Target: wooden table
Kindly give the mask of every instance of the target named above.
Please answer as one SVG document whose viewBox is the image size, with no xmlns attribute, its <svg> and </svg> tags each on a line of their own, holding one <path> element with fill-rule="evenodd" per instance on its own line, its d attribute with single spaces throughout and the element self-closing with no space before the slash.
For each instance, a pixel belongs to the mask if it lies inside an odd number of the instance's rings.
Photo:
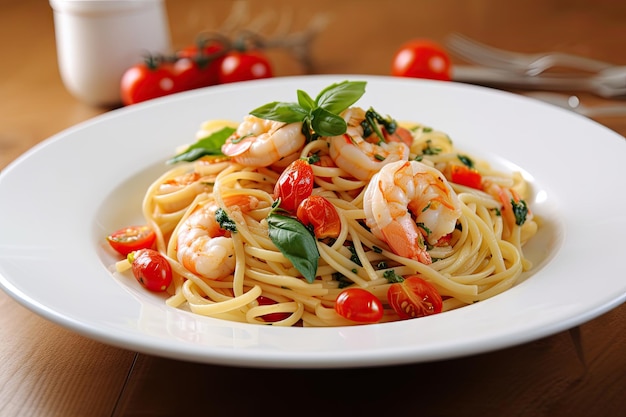
<svg viewBox="0 0 626 417">
<path fill-rule="evenodd" d="M 575 329 L 509 349 L 459 359 L 405 366 L 342 370 L 274 370 L 237 368 L 189 363 L 146 355 L 101 344 L 73 333 L 35 315 L 0 292 L 0 416 L 175 416 L 201 412 L 205 415 L 252 415 L 259 412 L 287 415 L 332 414 L 474 416 L 622 416 L 626 409 L 626 308 L 625 304 Z M 388 74 L 392 53 L 406 39 L 425 36 L 442 42 L 450 32 L 459 32 L 500 47 L 527 52 L 554 49 L 581 54 L 626 65 L 626 4 L 609 0 L 532 0 L 504 2 L 493 0 L 419 2 L 412 0 L 383 2 L 350 0 L 297 3 L 287 0 L 268 0 L 248 4 L 250 21 L 269 9 L 275 18 L 292 19 L 292 32 L 307 26 L 309 17 L 324 14 L 329 20 L 325 30 L 317 36 L 310 51 L 315 73 L 347 73 Z M 0 169 L 38 142 L 72 125 L 107 111 L 80 103 L 66 91 L 58 74 L 51 8 L 45 0 L 0 0 L 0 37 L 3 64 L 0 68 Z M 202 30 L 216 30 L 231 11 L 232 1 L 170 0 L 167 4 L 174 47 L 183 46 Z M 288 54 L 272 53 L 277 75 L 301 74 L 306 70 Z M 604 118 L 597 121 L 626 136 L 626 118 Z M 581 100 L 591 105 L 604 104 L 604 100 L 580 93 Z"/>
</svg>

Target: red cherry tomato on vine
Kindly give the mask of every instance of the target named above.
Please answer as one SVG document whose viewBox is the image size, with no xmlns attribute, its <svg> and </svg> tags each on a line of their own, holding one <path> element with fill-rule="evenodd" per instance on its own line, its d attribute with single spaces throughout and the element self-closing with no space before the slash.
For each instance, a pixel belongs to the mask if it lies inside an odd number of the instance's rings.
<svg viewBox="0 0 626 417">
<path fill-rule="evenodd" d="M 401 282 L 392 284 L 388 290 L 387 296 L 389 304 L 400 317 L 402 319 L 407 319 L 420 317 L 440 313 L 442 309 L 442 298 L 434 286 L 423 279 L 416 275 L 407 277 Z"/>
<path fill-rule="evenodd" d="M 141 226 L 132 226 L 123 228 L 116 231 L 106 238 L 112 248 L 121 254 L 125 256 L 134 251 L 141 249 L 151 248 L 156 238 L 156 233 L 148 226 L 145 225 Z"/>
<path fill-rule="evenodd" d="M 120 87 L 123 105 L 128 105 L 179 92 L 218 84 L 222 61 L 225 53 L 223 43 L 216 42 L 208 42 L 202 46 L 189 46 L 177 52 L 175 56 L 166 58 L 154 56 L 148 56 L 145 61 L 132 66 L 123 74 Z"/>
<path fill-rule="evenodd" d="M 154 59 L 149 59 L 145 62 L 136 64 L 125 71 L 122 77 L 120 87 L 122 103 L 125 105 L 129 105 L 155 98 L 182 91 L 178 83 L 177 78 L 173 64 Z"/>
<path fill-rule="evenodd" d="M 348 288 L 340 293 L 337 298 L 335 304 L 335 310 L 340 316 L 353 321 L 363 323 L 376 323 L 383 317 L 383 307 L 381 301 L 375 296 L 367 290 L 360 288 Z"/>
<path fill-rule="evenodd" d="M 202 58 L 212 58 L 225 50 L 225 46 L 224 42 L 216 39 L 201 39 L 198 43 L 191 45 L 185 47 L 176 52 L 178 57 L 185 57 L 197 59 L 202 60 Z"/>
<path fill-rule="evenodd" d="M 184 58 L 178 58 L 173 65 L 173 76 L 177 86 L 180 91 L 185 91 L 217 84 L 218 66 L 219 64 L 214 61 L 205 63 L 199 62 L 191 58 Z"/>
<path fill-rule="evenodd" d="M 208 41 L 199 45 L 190 45 L 178 51 L 176 55 L 178 59 L 175 64 L 181 84 L 185 86 L 185 90 L 215 85 L 219 83 L 219 74 L 221 62 L 224 58 L 224 50 L 225 46 L 220 42 L 216 41 Z"/>
<path fill-rule="evenodd" d="M 311 195 L 300 203 L 297 209 L 296 216 L 306 227 L 312 224 L 316 238 L 321 238 L 330 237 L 335 238 L 340 234 L 341 228 L 341 222 L 337 211 L 333 204 L 324 197 L 317 195 Z"/>
<path fill-rule="evenodd" d="M 395 54 L 392 61 L 391 75 L 395 76 L 432 79 L 447 81 L 451 80 L 451 61 L 449 56 L 445 50 L 437 43 L 426 39 L 416 39 L 408 42 L 401 46 Z"/>
<path fill-rule="evenodd" d="M 266 56 L 261 51 L 238 51 L 234 50 L 227 53 L 223 58 L 220 64 L 218 79 L 220 83 L 227 83 L 267 78 L 271 78 L 273 75 L 272 68 Z"/>
<path fill-rule="evenodd" d="M 275 185 L 274 192 L 274 199 L 281 198 L 280 207 L 291 213 L 295 213 L 300 203 L 305 199 L 311 195 L 314 184 L 314 176 L 313 171 L 309 163 L 303 159 L 298 159 L 294 161 L 282 172 Z"/>
<path fill-rule="evenodd" d="M 150 249 L 142 249 L 128 254 L 128 261 L 131 262 L 133 275 L 142 286 L 151 291 L 160 292 L 165 291 L 172 281 L 172 272 L 171 267 L 166 258 L 157 251 Z"/>
</svg>

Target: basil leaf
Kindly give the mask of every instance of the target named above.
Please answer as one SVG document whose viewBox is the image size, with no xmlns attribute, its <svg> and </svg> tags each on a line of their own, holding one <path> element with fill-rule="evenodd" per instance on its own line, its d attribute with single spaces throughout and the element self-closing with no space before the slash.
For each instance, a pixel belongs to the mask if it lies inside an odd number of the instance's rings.
<svg viewBox="0 0 626 417">
<path fill-rule="evenodd" d="M 359 100 L 365 92 L 366 81 L 344 81 L 333 84 L 323 89 L 314 100 L 304 90 L 297 90 L 298 103 L 278 102 L 271 102 L 251 111 L 250 114 L 259 118 L 287 123 L 303 122 L 303 133 L 309 141 L 321 136 L 335 136 L 345 133 L 347 127 L 345 122 L 339 114 Z"/>
<path fill-rule="evenodd" d="M 297 90 L 298 104 L 304 109 L 305 109 L 309 111 L 313 110 L 316 106 L 315 100 L 312 99 L 309 94 L 302 90 Z"/>
<path fill-rule="evenodd" d="M 343 118 L 322 108 L 318 108 L 313 111 L 313 117 L 311 123 L 314 131 L 321 136 L 335 136 L 344 134 L 347 129 L 347 124 Z"/>
<path fill-rule="evenodd" d="M 267 218 L 269 229 L 269 236 L 272 241 L 283 254 L 304 277 L 309 283 L 313 283 L 317 272 L 318 262 L 320 256 L 315 239 L 304 225 L 295 219 L 278 214 L 272 213 Z"/>
<path fill-rule="evenodd" d="M 328 86 L 319 93 L 315 101 L 316 101 L 317 106 L 323 108 L 328 111 L 335 114 L 339 114 L 360 99 L 365 92 L 365 88 L 366 82 L 358 81 L 346 81 Z"/>
<path fill-rule="evenodd" d="M 281 122 L 288 123 L 300 122 L 305 118 L 308 113 L 308 111 L 304 109 L 297 104 L 284 102 L 271 102 L 251 111 L 250 114 L 259 118 Z"/>
<path fill-rule="evenodd" d="M 171 164 L 183 161 L 192 162 L 206 155 L 223 155 L 221 151 L 221 147 L 236 129 L 229 127 L 225 127 L 203 138 L 202 138 L 188 148 L 183 152 L 169 159 L 166 163 Z"/>
</svg>

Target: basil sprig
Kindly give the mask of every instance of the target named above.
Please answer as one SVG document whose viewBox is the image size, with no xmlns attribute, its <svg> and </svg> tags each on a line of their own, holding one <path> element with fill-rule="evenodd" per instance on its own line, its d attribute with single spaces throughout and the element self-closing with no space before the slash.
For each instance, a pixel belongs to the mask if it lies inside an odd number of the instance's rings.
<svg viewBox="0 0 626 417">
<path fill-rule="evenodd" d="M 303 122 L 303 133 L 311 140 L 316 136 L 336 136 L 345 133 L 347 129 L 346 123 L 339 114 L 360 99 L 365 92 L 366 81 L 344 81 L 324 88 L 314 100 L 309 94 L 302 90 L 297 90 L 297 103 L 285 102 L 271 102 L 251 111 L 250 114 L 260 118 L 287 123 Z"/>
<path fill-rule="evenodd" d="M 189 147 L 183 152 L 169 159 L 166 163 L 171 164 L 183 161 L 191 162 L 207 155 L 216 155 L 218 156 L 223 155 L 221 148 L 226 141 L 235 131 L 235 129 L 230 127 L 225 127 L 205 137 L 200 139 Z"/>
<path fill-rule="evenodd" d="M 358 81 L 344 81 L 344 82 L 332 84 L 321 91 L 315 99 L 311 98 L 307 93 L 301 90 L 297 90 L 297 103 L 281 102 L 272 102 L 251 111 L 250 114 L 260 118 L 287 123 L 303 122 L 303 131 L 309 140 L 317 136 L 334 136 L 344 134 L 347 129 L 346 122 L 338 115 L 343 111 L 360 99 L 365 92 L 366 82 Z M 169 159 L 166 163 L 171 164 L 183 161 L 191 162 L 207 155 L 222 156 L 221 148 L 229 137 L 235 132 L 235 128 L 225 127 L 206 137 L 202 138 L 181 153 Z"/>
<path fill-rule="evenodd" d="M 269 236 L 272 241 L 283 254 L 303 276 L 309 283 L 313 283 L 317 274 L 318 261 L 320 256 L 315 239 L 309 230 L 300 222 L 293 218 L 272 212 L 267 218 L 269 229 Z"/>
</svg>

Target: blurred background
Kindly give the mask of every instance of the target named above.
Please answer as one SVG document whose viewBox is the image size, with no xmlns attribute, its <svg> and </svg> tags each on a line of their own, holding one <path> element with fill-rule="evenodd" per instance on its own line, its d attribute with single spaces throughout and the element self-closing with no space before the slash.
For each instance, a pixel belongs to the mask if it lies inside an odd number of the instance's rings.
<svg viewBox="0 0 626 417">
<path fill-rule="evenodd" d="M 308 69 L 288 51 L 281 49 L 267 51 L 272 63 L 275 77 L 308 73 L 348 73 L 389 74 L 392 56 L 403 42 L 420 36 L 443 42 L 449 33 L 458 32 L 489 44 L 523 52 L 537 52 L 549 45 L 552 49 L 578 54 L 626 65 L 626 2 L 619 0 L 467 0 L 390 0 L 385 2 L 368 0 L 264 1 L 226 0 L 170 0 L 165 2 L 173 48 L 178 49 L 190 44 L 200 32 L 221 30 L 234 25 L 254 28 L 264 36 L 291 36 L 313 28 L 317 31 L 307 51 L 312 67 Z M 21 153 L 39 141 L 67 127 L 101 113 L 104 109 L 82 104 L 65 90 L 58 72 L 52 8 L 47 0 L 0 0 L 0 41 L 3 64 L 0 69 L 0 169 L 8 163 L 7 151 Z M 19 109 L 18 116 L 5 117 L 8 108 Z M 363 9 L 375 9 L 376 13 L 361 14 Z M 45 119 L 40 128 L 36 122 Z"/>
</svg>

